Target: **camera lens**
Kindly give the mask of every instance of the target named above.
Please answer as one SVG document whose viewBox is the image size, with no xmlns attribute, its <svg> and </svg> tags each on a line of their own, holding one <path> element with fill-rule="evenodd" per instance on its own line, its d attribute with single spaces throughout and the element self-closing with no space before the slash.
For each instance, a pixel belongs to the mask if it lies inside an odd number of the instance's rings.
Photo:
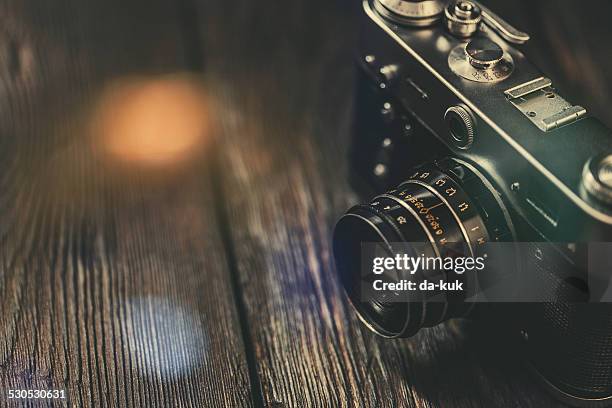
<svg viewBox="0 0 612 408">
<path fill-rule="evenodd" d="M 494 189 L 474 167 L 456 159 L 446 159 L 431 165 L 426 165 L 414 170 L 412 176 L 393 190 L 378 196 L 368 203 L 353 207 L 337 222 L 333 238 L 336 269 L 347 294 L 361 319 L 374 331 L 385 337 L 409 337 L 424 327 L 431 327 L 451 318 L 467 315 L 473 307 L 471 299 L 478 291 L 479 283 L 475 274 L 452 274 L 453 281 L 459 277 L 465 284 L 465 290 L 456 292 L 434 291 L 405 291 L 373 293 L 372 284 L 375 280 L 397 283 L 406 279 L 409 272 L 397 269 L 390 264 L 383 274 L 372 269 L 373 259 L 393 259 L 404 255 L 427 258 L 486 257 L 486 243 L 512 235 L 507 213 Z M 451 276 L 447 271 L 434 268 L 423 272 L 419 279 L 450 282 Z"/>
</svg>

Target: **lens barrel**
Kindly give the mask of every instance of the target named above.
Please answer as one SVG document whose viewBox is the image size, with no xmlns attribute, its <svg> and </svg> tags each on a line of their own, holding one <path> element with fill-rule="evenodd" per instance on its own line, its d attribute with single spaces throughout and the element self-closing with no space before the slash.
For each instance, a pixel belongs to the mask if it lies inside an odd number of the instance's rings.
<svg viewBox="0 0 612 408">
<path fill-rule="evenodd" d="M 499 196 L 490 184 L 473 166 L 457 159 L 444 159 L 433 164 L 425 165 L 414 170 L 409 178 L 395 189 L 376 197 L 368 203 L 353 207 L 338 222 L 334 231 L 334 253 L 337 270 L 343 285 L 362 321 L 380 335 L 391 338 L 412 336 L 423 327 L 431 327 L 451 318 L 468 315 L 474 304 L 470 299 L 479 292 L 479 278 L 473 274 L 455 275 L 442 270 L 429 270 L 418 278 L 422 280 L 449 281 L 459 277 L 466 283 L 466 290 L 460 293 L 449 293 L 434 290 L 425 294 L 419 291 L 399 294 L 386 294 L 381 298 L 364 290 L 375 279 L 381 279 L 381 275 L 374 276 L 367 266 L 374 252 L 391 258 L 400 253 L 415 256 L 446 258 L 467 257 L 487 257 L 487 245 L 490 241 L 511 240 L 513 235 L 510 218 Z M 397 282 L 403 280 L 402 272 L 396 271 L 385 279 Z"/>
</svg>

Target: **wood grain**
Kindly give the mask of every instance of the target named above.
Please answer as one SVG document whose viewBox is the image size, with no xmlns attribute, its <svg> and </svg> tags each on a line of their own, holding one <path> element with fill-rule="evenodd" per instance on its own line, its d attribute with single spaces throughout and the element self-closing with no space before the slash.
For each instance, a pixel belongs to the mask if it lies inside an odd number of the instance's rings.
<svg viewBox="0 0 612 408">
<path fill-rule="evenodd" d="M 66 389 L 68 400 L 16 402 L 10 406 L 161 406 L 209 406 L 544 407 L 560 406 L 538 387 L 515 356 L 467 322 L 457 321 L 424 331 L 410 340 L 382 340 L 367 331 L 357 320 L 334 277 L 329 240 L 333 222 L 356 198 L 348 185 L 346 155 L 352 86 L 351 54 L 357 27 L 345 1 L 160 0 L 58 0 L 50 2 L 12 0 L 0 3 L 0 371 L 0 407 L 7 389 Z M 101 98 L 114 83 L 186 79 L 203 94 L 219 127 L 181 165 L 157 168 L 122 163 L 111 157 L 90 127 Z M 569 2 L 550 13 L 543 3 L 522 2 L 520 7 L 501 1 L 489 2 L 504 15 L 514 14 L 536 36 L 535 48 L 545 69 L 571 87 L 567 89 L 605 119 L 611 88 L 602 69 L 612 57 L 584 38 L 608 38 L 602 24 L 576 24 Z M 579 21 L 589 21 L 591 15 L 583 9 Z M 201 76 L 184 72 L 201 69 Z"/>
<path fill-rule="evenodd" d="M 205 148 L 198 152 L 189 165 L 157 168 L 121 163 L 105 150 L 106 139 L 97 137 L 91 126 L 100 99 L 109 85 L 119 81 L 159 81 L 188 68 L 179 8 L 171 1 L 63 1 L 4 1 L 0 7 L 0 95 L 0 406 L 6 406 L 8 389 L 65 389 L 67 400 L 14 401 L 8 406 L 65 406 L 86 407 L 251 406 L 251 396 L 244 349 L 223 242 L 217 224 L 214 193 Z"/>
<path fill-rule="evenodd" d="M 345 300 L 333 274 L 329 237 L 334 220 L 356 199 L 347 185 L 346 154 L 352 84 L 351 55 L 356 27 L 341 2 L 283 2 L 283 8 L 274 1 L 215 3 L 202 1 L 202 26 L 208 31 L 203 43 L 211 62 L 209 69 L 220 103 L 220 119 L 224 126 L 219 173 L 225 194 L 230 233 L 245 306 L 250 335 L 265 406 L 490 407 L 535 407 L 560 406 L 533 383 L 516 357 L 473 330 L 464 322 L 455 322 L 424 331 L 412 339 L 396 341 L 379 339 L 364 329 Z"/>
</svg>

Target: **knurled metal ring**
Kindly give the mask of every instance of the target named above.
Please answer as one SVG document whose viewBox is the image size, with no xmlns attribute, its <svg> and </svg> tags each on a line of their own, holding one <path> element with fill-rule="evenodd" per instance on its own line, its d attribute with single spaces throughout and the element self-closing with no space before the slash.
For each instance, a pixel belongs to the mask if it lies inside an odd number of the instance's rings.
<svg viewBox="0 0 612 408">
<path fill-rule="evenodd" d="M 469 112 L 466 107 L 460 106 L 451 106 L 445 113 L 444 118 L 449 128 L 449 132 L 452 139 L 451 142 L 457 147 L 465 150 L 470 148 L 474 141 L 475 133 L 475 119 Z M 463 134 L 458 134 L 455 124 L 455 120 L 462 126 Z"/>
</svg>

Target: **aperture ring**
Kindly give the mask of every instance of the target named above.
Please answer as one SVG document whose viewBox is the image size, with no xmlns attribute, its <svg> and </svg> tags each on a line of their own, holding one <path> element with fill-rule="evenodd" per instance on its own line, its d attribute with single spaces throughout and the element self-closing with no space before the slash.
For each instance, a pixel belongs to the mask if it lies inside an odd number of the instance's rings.
<svg viewBox="0 0 612 408">
<path fill-rule="evenodd" d="M 448 174 L 433 166 L 423 166 L 405 182 L 400 185 L 400 189 L 413 185 L 417 185 L 428 190 L 443 202 L 453 216 L 454 220 L 466 243 L 469 254 L 472 258 L 480 257 L 487 258 L 486 243 L 490 241 L 488 231 L 480 215 L 479 210 L 458 182 L 453 179 Z M 479 279 L 475 272 L 461 277 L 471 291 L 462 294 L 468 296 L 479 292 L 480 288 Z M 468 314 L 475 304 L 471 302 L 466 302 L 459 313 L 463 315 Z"/>
<path fill-rule="evenodd" d="M 405 182 L 400 185 L 400 188 L 407 184 L 417 184 L 431 191 L 447 206 L 452 213 L 470 248 L 471 256 L 476 256 L 480 253 L 479 249 L 489 242 L 490 238 L 488 231 L 480 215 L 477 207 L 464 191 L 462 187 L 448 175 L 436 168 L 427 166 L 418 170 Z"/>
</svg>

